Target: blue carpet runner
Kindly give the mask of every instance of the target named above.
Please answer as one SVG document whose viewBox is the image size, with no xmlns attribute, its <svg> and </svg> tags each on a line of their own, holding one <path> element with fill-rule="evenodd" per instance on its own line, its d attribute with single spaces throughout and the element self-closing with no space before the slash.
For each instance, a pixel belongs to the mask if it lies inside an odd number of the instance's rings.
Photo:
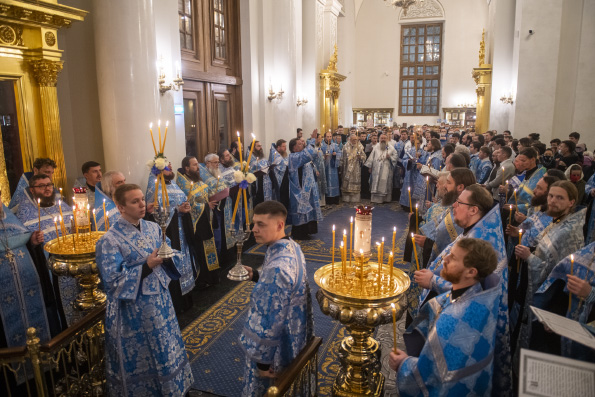
<svg viewBox="0 0 595 397">
<path fill-rule="evenodd" d="M 254 283 L 246 282 L 239 284 L 219 301 L 188 326 L 182 332 L 191 364 L 197 389 L 224 396 L 234 397 L 241 395 L 245 356 L 237 341 L 246 320 L 249 299 Z M 332 243 L 332 225 L 336 224 L 336 245 L 340 244 L 343 229 L 349 230 L 349 219 L 355 212 L 351 206 L 342 205 L 325 212 L 325 218 L 318 226 L 319 233 L 308 241 L 300 241 L 306 260 L 306 265 L 313 298 L 315 334 L 324 338 L 319 354 L 319 396 L 329 396 L 339 365 L 337 354 L 340 341 L 345 337 L 345 329 L 341 324 L 322 314 L 315 298 L 318 287 L 313 279 L 315 271 L 321 266 L 331 260 L 330 247 Z M 393 226 L 397 226 L 396 267 L 404 268 L 401 261 L 407 223 L 407 214 L 396 210 L 394 205 L 387 205 L 373 209 L 372 242 L 380 241 L 381 237 L 385 236 L 385 259 L 390 252 Z M 267 247 L 258 245 L 251 248 L 247 254 L 264 256 Z"/>
</svg>

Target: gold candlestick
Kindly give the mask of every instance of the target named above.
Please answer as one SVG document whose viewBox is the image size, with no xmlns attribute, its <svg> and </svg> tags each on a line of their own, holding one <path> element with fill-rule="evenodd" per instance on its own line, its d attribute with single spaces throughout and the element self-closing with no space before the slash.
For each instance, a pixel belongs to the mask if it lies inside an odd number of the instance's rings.
<svg viewBox="0 0 595 397">
<path fill-rule="evenodd" d="M 95 225 L 96 231 L 98 231 L 97 223 L 96 218 L 96 210 L 94 209 L 92 210 L 94 223 Z"/>
<path fill-rule="evenodd" d="M 414 251 L 415 259 L 416 263 L 416 267 L 419 272 L 420 269 L 419 262 L 417 254 L 416 244 L 415 242 L 414 233 L 411 233 L 412 242 Z"/>
<path fill-rule="evenodd" d="M 415 213 L 416 229 L 416 234 L 419 233 L 419 228 L 418 211 L 418 203 L 416 203 L 415 209 Z"/>
<path fill-rule="evenodd" d="M 41 231 L 41 215 L 40 198 L 37 199 L 38 207 L 38 231 L 42 232 Z"/>
<path fill-rule="evenodd" d="M 394 303 L 391 303 L 392 312 L 393 326 L 393 343 L 394 341 L 393 351 L 396 355 L 397 352 L 397 336 L 396 317 L 396 309 Z"/>
<path fill-rule="evenodd" d="M 58 239 L 58 241 L 60 241 L 59 238 L 60 237 L 57 224 L 57 219 L 58 218 L 54 217 L 54 223 L 55 227 L 56 235 Z"/>
<path fill-rule="evenodd" d="M 572 311 L 571 310 L 572 302 L 572 294 L 569 290 L 569 295 L 568 312 Z M 574 256 L 572 253 L 571 255 L 571 262 L 570 275 L 573 275 Z"/>
<path fill-rule="evenodd" d="M 517 274 L 519 273 L 520 269 L 520 259 L 521 258 L 517 257 Z M 523 230 L 521 229 L 519 229 L 519 243 L 517 244 L 521 245 L 521 242 Z"/>
<path fill-rule="evenodd" d="M 412 211 L 412 204 L 411 193 L 411 189 L 409 186 L 408 189 L 409 203 L 410 207 L 409 205 L 410 210 L 410 214 Z"/>
<path fill-rule="evenodd" d="M 394 252 L 395 250 L 395 246 L 396 232 L 396 228 L 397 230 L 396 226 L 394 227 L 393 228 L 392 245 L 391 252 Z"/>
<path fill-rule="evenodd" d="M 509 208 L 509 225 L 513 224 L 512 223 L 512 207 L 514 206 L 510 205 Z"/>
<path fill-rule="evenodd" d="M 389 255 L 389 282 L 392 287 L 393 272 L 394 264 L 394 256 L 392 250 Z"/>
<path fill-rule="evenodd" d="M 352 260 L 353 252 L 352 248 L 353 240 L 353 217 L 351 217 L 350 220 L 350 226 L 349 245 L 349 258 L 350 268 L 352 265 Z"/>
<path fill-rule="evenodd" d="M 335 225 L 333 225 L 332 228 L 332 245 L 331 249 L 332 261 L 332 273 L 334 279 L 334 272 L 335 254 L 334 248 L 335 244 Z"/>
<path fill-rule="evenodd" d="M 343 242 L 341 242 L 340 246 L 341 264 L 343 276 L 344 279 L 346 276 L 346 266 L 345 251 L 345 247 Z"/>
</svg>

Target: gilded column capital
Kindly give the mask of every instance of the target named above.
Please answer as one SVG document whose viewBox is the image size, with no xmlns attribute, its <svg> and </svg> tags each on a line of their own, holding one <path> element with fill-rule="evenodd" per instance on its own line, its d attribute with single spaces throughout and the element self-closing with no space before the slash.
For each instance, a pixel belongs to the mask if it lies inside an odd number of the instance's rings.
<svg viewBox="0 0 595 397">
<path fill-rule="evenodd" d="M 29 61 L 33 70 L 33 74 L 36 80 L 40 86 L 44 87 L 56 87 L 58 74 L 62 69 L 63 67 L 63 62 L 59 61 L 52 61 L 43 59 Z"/>
</svg>

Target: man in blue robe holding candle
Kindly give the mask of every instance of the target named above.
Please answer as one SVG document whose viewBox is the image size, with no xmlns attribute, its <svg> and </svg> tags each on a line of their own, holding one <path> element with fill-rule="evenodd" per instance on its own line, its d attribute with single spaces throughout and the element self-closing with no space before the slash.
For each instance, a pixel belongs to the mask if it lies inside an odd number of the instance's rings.
<svg viewBox="0 0 595 397">
<path fill-rule="evenodd" d="M 326 180 L 326 191 L 325 202 L 330 205 L 335 204 L 339 204 L 340 198 L 339 173 L 339 168 L 341 165 L 342 151 L 340 147 L 333 141 L 331 132 L 326 132 L 323 142 L 321 144 L 321 150 L 323 155 Z"/>
<path fill-rule="evenodd" d="M 402 208 L 407 211 L 413 212 L 416 202 L 425 202 L 426 192 L 425 176 L 421 175 L 420 170 L 417 166 L 419 164 L 425 164 L 429 156 L 427 152 L 423 150 L 422 141 L 422 135 L 416 134 L 413 139 L 417 136 L 417 147 L 413 141 L 410 146 L 405 148 L 405 153 L 403 157 L 400 161 L 405 171 L 404 182 L 401 190 L 401 194 L 399 202 Z"/>
<path fill-rule="evenodd" d="M 66 233 L 71 233 L 71 219 L 73 215 L 71 208 L 64 203 L 55 201 L 54 186 L 50 178 L 42 174 L 32 176 L 29 180 L 30 185 L 29 189 L 32 200 L 23 200 L 20 204 L 16 216 L 29 231 L 33 232 L 39 230 L 43 233 L 45 242 L 48 242 L 58 237 L 56 227 L 59 231 L 61 237 L 62 236 L 61 225 L 58 223 L 60 214 L 62 214 L 64 226 Z M 79 290 L 76 278 L 66 276 L 57 277 L 63 307 L 67 324 L 71 325 L 80 317 L 80 312 L 76 312 L 72 305 Z M 44 251 L 46 258 L 49 257 L 49 253 Z"/>
<path fill-rule="evenodd" d="M 249 170 L 255 175 L 257 179 L 251 186 L 252 205 L 255 206 L 261 202 L 272 200 L 273 196 L 273 191 L 271 179 L 269 175 L 271 172 L 270 162 L 264 157 L 264 153 L 262 145 L 260 141 L 256 141 L 254 144 L 254 148 L 252 156 L 250 158 Z"/>
<path fill-rule="evenodd" d="M 546 172 L 546 168 L 537 164 L 538 156 L 538 152 L 532 148 L 524 148 L 515 159 L 514 162 L 517 172 L 525 172 L 525 177 L 516 191 L 516 199 L 514 192 L 515 187 L 509 183 L 508 204 L 516 205 L 516 209 L 522 213 L 527 215 L 527 211 L 531 204 L 531 199 L 533 196 L 536 185 Z M 504 213 L 507 209 L 508 205 L 503 208 Z M 503 217 L 506 217 L 506 213 Z"/>
<path fill-rule="evenodd" d="M 97 267 L 107 296 L 105 325 L 106 343 L 106 368 L 107 392 L 109 396 L 184 396 L 193 383 L 193 377 L 168 289 L 169 280 L 179 278 L 175 264 L 179 259 L 177 255 L 165 261 L 157 256 L 158 247 L 162 244 L 161 230 L 157 224 L 143 220 L 146 209 L 143 193 L 138 185 L 124 184 L 116 190 L 114 197 L 122 216 L 96 244 Z"/>
<path fill-rule="evenodd" d="M 288 162 L 289 182 L 290 210 L 287 223 L 292 224 L 292 238 L 299 240 L 306 240 L 310 239 L 310 235 L 318 233 L 317 222 L 323 219 L 320 206 L 319 194 L 312 163 L 315 159 L 317 152 L 315 148 L 310 145 L 306 147 L 303 140 L 295 138 L 290 141 L 289 146 L 290 153 Z"/>
<path fill-rule="evenodd" d="M 286 174 L 288 164 L 287 147 L 287 141 L 281 139 L 271 145 L 269 160 L 274 173 L 270 174 L 273 188 L 273 199 L 282 202 L 289 209 L 289 202 L 288 189 L 289 181 L 287 173 Z"/>
<path fill-rule="evenodd" d="M 506 324 L 501 324 L 499 313 L 505 302 L 505 280 L 494 273 L 498 265 L 498 256 L 489 242 L 480 239 L 468 238 L 458 240 L 444 259 L 441 275 L 451 283 L 451 288 L 427 303 L 404 335 L 406 352 L 396 349 L 389 355 L 389 366 L 397 372 L 397 387 L 401 397 L 428 395 L 433 396 L 454 395 L 503 396 L 512 394 L 511 388 L 500 383 L 498 358 L 500 335 Z"/>
<path fill-rule="evenodd" d="M 239 339 L 240 343 L 246 354 L 246 367 L 244 375 L 244 385 L 242 396 L 263 396 L 270 385 L 270 381 L 287 368 L 313 336 L 313 315 L 311 297 L 306 270 L 306 261 L 299 245 L 285 235 L 285 221 L 287 214 L 285 207 L 277 201 L 265 201 L 254 208 L 253 231 L 256 243 L 267 245 L 267 252 L 260 273 L 245 265 L 251 280 L 257 282 L 250 297 L 250 306 L 246 322 Z M 296 395 L 309 395 L 308 391 L 294 391 Z"/>
</svg>

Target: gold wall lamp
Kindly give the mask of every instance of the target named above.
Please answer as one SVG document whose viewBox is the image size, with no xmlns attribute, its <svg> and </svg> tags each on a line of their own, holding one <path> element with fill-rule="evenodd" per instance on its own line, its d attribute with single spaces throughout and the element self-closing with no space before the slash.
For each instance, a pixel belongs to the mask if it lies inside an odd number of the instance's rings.
<svg viewBox="0 0 595 397">
<path fill-rule="evenodd" d="M 282 86 L 280 86 L 280 90 L 277 92 L 276 93 L 274 92 L 272 84 L 269 85 L 269 90 L 267 98 L 270 102 L 271 101 L 274 99 L 282 100 L 284 92 L 282 88 Z"/>
<path fill-rule="evenodd" d="M 303 106 L 307 104 L 308 102 L 307 98 L 305 96 L 301 98 L 298 95 L 297 100 L 296 104 L 297 106 L 298 107 Z"/>
<path fill-rule="evenodd" d="M 160 94 L 162 95 L 168 91 L 171 90 L 175 91 L 179 91 L 184 82 L 180 75 L 181 71 L 179 64 L 176 61 L 176 76 L 170 84 L 166 84 L 166 74 L 163 65 L 163 55 L 159 62 L 159 74 L 158 78 L 159 88 Z"/>
</svg>

